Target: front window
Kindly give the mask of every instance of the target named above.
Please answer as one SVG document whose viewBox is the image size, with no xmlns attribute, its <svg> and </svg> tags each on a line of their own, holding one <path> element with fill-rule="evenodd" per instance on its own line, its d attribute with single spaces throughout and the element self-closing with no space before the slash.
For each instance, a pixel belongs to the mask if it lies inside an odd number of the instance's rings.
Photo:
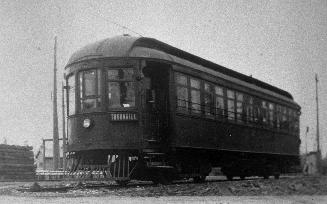
<svg viewBox="0 0 327 204">
<path fill-rule="evenodd" d="M 75 114 L 75 109 L 76 111 L 75 106 L 75 75 L 70 75 L 68 78 L 68 87 L 67 92 L 68 90 L 68 115 L 72 115 Z"/>
<path fill-rule="evenodd" d="M 133 82 L 134 71 L 133 68 L 119 68 L 115 69 L 111 69 L 107 71 L 108 84 L 108 94 L 109 108 L 122 108 L 135 107 L 135 82 Z"/>
<path fill-rule="evenodd" d="M 81 110 L 83 111 L 92 109 L 100 107 L 101 103 L 100 94 L 100 70 L 93 69 L 91 70 L 83 71 L 79 73 L 80 97 L 80 102 Z"/>
</svg>

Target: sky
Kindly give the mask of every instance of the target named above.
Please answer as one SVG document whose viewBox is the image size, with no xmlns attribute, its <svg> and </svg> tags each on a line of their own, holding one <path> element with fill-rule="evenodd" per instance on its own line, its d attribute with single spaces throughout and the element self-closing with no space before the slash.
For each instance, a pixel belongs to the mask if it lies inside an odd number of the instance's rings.
<svg viewBox="0 0 327 204">
<path fill-rule="evenodd" d="M 137 0 L 133 1 L 55 0 L 0 0 L 0 91 L 2 98 L 0 105 L 0 144 L 6 140 L 8 144 L 31 145 L 36 149 L 40 146 L 42 138 L 52 138 L 52 102 L 51 95 L 53 83 L 53 58 L 54 36 L 58 37 L 58 53 L 57 57 L 59 90 L 63 79 L 63 70 L 69 58 L 73 52 L 89 43 L 125 33 L 137 36 L 151 37 L 246 75 L 251 75 L 256 78 L 290 92 L 296 101 L 302 108 L 302 114 L 300 119 L 301 151 L 312 151 L 316 149 L 316 127 L 315 72 L 318 76 L 320 133 L 323 156 L 327 151 L 327 71 L 327 1 L 291 0 L 281 0 L 261 1 L 253 0 L 217 1 L 183 0 L 149 1 Z M 61 92 L 58 92 L 58 102 L 61 107 Z M 58 112 L 61 126 L 61 108 Z M 306 135 L 306 127 L 310 128 Z"/>
</svg>

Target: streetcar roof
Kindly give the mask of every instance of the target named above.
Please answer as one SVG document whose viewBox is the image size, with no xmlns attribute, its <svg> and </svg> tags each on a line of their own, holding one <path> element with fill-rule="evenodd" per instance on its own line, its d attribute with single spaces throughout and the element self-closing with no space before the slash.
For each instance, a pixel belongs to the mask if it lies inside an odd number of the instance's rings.
<svg viewBox="0 0 327 204">
<path fill-rule="evenodd" d="M 200 65 L 201 67 L 213 70 L 228 76 L 258 87 L 272 91 L 289 99 L 293 100 L 292 95 L 288 92 L 266 83 L 252 77 L 248 76 L 214 63 L 189 53 L 152 38 L 140 37 L 134 37 L 127 35 L 123 35 L 102 40 L 85 46 L 74 53 L 69 60 L 66 67 L 73 63 L 86 60 L 92 59 L 114 57 L 135 57 L 154 58 L 163 59 L 187 65 L 194 64 Z"/>
</svg>

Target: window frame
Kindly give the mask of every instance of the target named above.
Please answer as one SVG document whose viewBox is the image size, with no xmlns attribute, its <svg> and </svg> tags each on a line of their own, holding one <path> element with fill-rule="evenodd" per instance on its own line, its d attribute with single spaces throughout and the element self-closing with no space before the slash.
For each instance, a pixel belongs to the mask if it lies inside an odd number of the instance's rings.
<svg viewBox="0 0 327 204">
<path fill-rule="evenodd" d="M 189 83 L 189 105 L 190 113 L 192 114 L 201 115 L 202 113 L 202 96 L 203 94 L 201 89 L 202 81 L 201 79 L 190 76 L 188 77 Z M 199 94 L 199 103 L 193 103 L 192 98 L 192 91 L 198 92 Z M 191 80 L 195 80 L 195 81 L 199 82 L 199 86 L 198 88 L 194 87 L 192 87 L 191 82 Z M 199 106 L 197 107 L 200 109 L 193 109 L 193 105 Z"/>
<path fill-rule="evenodd" d="M 275 103 L 273 103 L 269 101 L 268 102 L 268 123 L 269 127 L 274 128 L 275 128 L 275 107 L 276 107 Z"/>
<path fill-rule="evenodd" d="M 245 120 L 246 118 L 246 123 L 250 123 L 253 124 L 254 122 L 254 98 L 256 98 L 250 95 L 246 94 L 245 95 L 245 109 L 246 115 Z"/>
<path fill-rule="evenodd" d="M 175 88 L 176 100 L 176 110 L 179 112 L 186 113 L 190 113 L 190 102 L 189 80 L 189 76 L 188 76 L 185 74 L 179 72 L 175 72 L 174 75 Z M 180 99 L 178 97 L 178 88 L 186 88 L 187 98 L 185 101 L 186 106 L 179 106 L 179 104 L 178 104 Z M 178 78 L 178 75 L 182 76 L 186 78 L 186 84 L 178 83 L 177 76 Z"/>
<path fill-rule="evenodd" d="M 77 74 L 73 72 L 66 76 L 66 86 L 65 90 L 66 96 L 66 114 L 68 117 L 76 114 L 78 110 L 77 103 L 75 102 L 79 101 L 77 99 Z M 70 100 L 70 89 L 71 91 L 69 84 L 69 79 L 72 77 L 74 80 L 74 87 L 73 85 L 74 97 L 73 96 L 74 103 L 73 105 L 74 109 L 74 113 L 70 114 L 70 109 L 71 105 Z"/>
<path fill-rule="evenodd" d="M 104 96 L 105 100 L 106 101 L 104 107 L 105 105 L 106 110 L 131 110 L 136 109 L 138 105 L 137 102 L 137 84 L 136 79 L 137 71 L 134 66 L 112 66 L 108 67 L 105 67 L 103 72 L 105 84 L 104 86 L 105 92 Z M 134 97 L 134 106 L 128 107 L 109 107 L 110 102 L 109 97 L 109 83 L 111 82 L 131 82 L 133 83 Z M 109 79 L 108 74 L 109 70 L 118 70 L 121 69 L 132 69 L 133 71 L 133 73 L 131 79 Z"/>
<path fill-rule="evenodd" d="M 76 74 L 76 78 L 75 78 L 77 81 L 76 86 L 77 94 L 76 92 L 77 98 L 77 104 L 76 109 L 77 107 L 78 112 L 82 113 L 87 112 L 91 112 L 98 111 L 103 109 L 103 107 L 102 90 L 101 92 L 102 86 L 101 78 L 102 74 L 103 76 L 102 69 L 97 67 L 93 67 L 91 68 L 79 70 Z M 85 94 L 85 81 L 84 76 L 85 72 L 91 72 L 89 71 L 94 70 L 96 74 L 95 81 L 95 91 L 96 95 L 84 96 L 86 97 L 82 96 Z M 96 107 L 94 108 L 86 109 L 82 109 L 82 102 L 86 99 L 96 99 Z M 80 74 L 83 73 L 82 80 L 82 84 L 81 86 Z"/>
<path fill-rule="evenodd" d="M 233 89 L 227 88 L 226 91 L 226 95 L 227 111 L 227 119 L 230 121 L 236 121 L 236 91 Z M 233 102 L 230 104 L 233 104 L 233 111 L 230 111 L 229 102 Z M 230 98 L 228 94 L 228 93 L 230 90 L 233 94 L 233 98 Z"/>
<path fill-rule="evenodd" d="M 203 113 L 205 116 L 210 118 L 215 117 L 216 113 L 215 108 L 215 88 L 214 90 L 215 86 L 211 83 L 203 80 L 202 82 L 203 84 L 203 95 L 202 93 L 203 99 Z M 208 97 L 210 101 L 207 105 L 206 101 L 206 98 Z M 209 87 L 209 90 L 206 90 L 206 85 L 210 86 Z M 208 109 L 209 111 L 205 110 Z"/>
<path fill-rule="evenodd" d="M 225 116 L 229 114 L 226 114 L 226 99 L 227 101 L 226 92 L 226 88 L 218 84 L 215 84 L 214 87 L 214 104 L 215 114 L 216 118 L 223 119 L 227 117 Z M 215 105 L 217 105 L 217 100 L 218 98 L 222 99 L 222 108 L 219 108 Z M 221 88 L 222 92 L 222 95 L 218 94 L 217 95 L 216 88 Z"/>
<path fill-rule="evenodd" d="M 174 72 L 174 77 L 176 100 L 178 100 L 177 91 L 179 87 L 185 88 L 187 93 L 187 107 L 183 107 L 184 111 L 178 108 L 178 101 L 176 101 L 176 112 L 187 113 L 190 115 L 201 115 L 201 117 L 218 121 L 223 119 L 230 122 L 235 122 L 252 126 L 253 127 L 261 128 L 272 131 L 284 132 L 290 134 L 294 134 L 299 128 L 299 118 L 295 107 L 293 107 L 289 104 L 270 99 L 272 98 L 256 95 L 251 95 L 249 91 L 245 91 L 241 89 L 235 89 L 231 86 L 222 85 L 219 83 L 206 79 L 199 78 L 189 74 L 177 71 Z M 195 112 L 192 107 L 194 100 L 192 100 L 192 91 L 197 90 L 200 95 L 199 111 Z M 185 77 L 183 84 L 177 82 L 178 75 Z M 191 86 L 191 80 L 195 80 L 198 82 L 196 87 Z M 219 111 L 218 110 L 217 101 L 223 102 Z M 284 113 L 284 109 L 286 109 L 286 113 Z"/>
<path fill-rule="evenodd" d="M 247 94 L 243 94 L 245 93 L 239 91 L 235 91 L 235 102 L 236 104 L 235 109 L 236 121 L 240 123 L 242 123 L 247 122 L 244 120 L 244 116 L 245 112 L 244 110 L 245 106 L 245 95 Z M 241 104 L 240 109 L 242 111 L 238 112 L 239 109 L 238 104 Z M 240 100 L 239 101 L 238 96 L 242 96 L 242 100 Z"/>
<path fill-rule="evenodd" d="M 265 100 L 261 100 L 261 116 L 262 120 L 261 120 L 263 125 L 266 126 L 270 125 L 269 124 L 269 102 Z"/>
</svg>

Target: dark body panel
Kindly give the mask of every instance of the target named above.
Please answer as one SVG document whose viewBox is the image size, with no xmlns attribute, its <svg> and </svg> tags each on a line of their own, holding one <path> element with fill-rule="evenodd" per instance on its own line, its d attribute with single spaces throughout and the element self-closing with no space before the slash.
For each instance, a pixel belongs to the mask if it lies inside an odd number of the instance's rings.
<svg viewBox="0 0 327 204">
<path fill-rule="evenodd" d="M 295 136 L 277 132 L 261 128 L 251 127 L 234 123 L 234 124 L 226 122 L 210 120 L 211 119 L 202 119 L 198 117 L 191 117 L 183 115 L 177 115 L 175 119 L 175 125 L 176 131 L 172 140 L 172 146 L 190 148 L 197 148 L 221 150 L 262 153 L 279 154 L 299 156 L 299 139 Z"/>
<path fill-rule="evenodd" d="M 133 121 L 112 121 L 111 118 L 110 113 L 92 113 L 88 114 L 78 115 L 77 116 L 69 118 L 70 129 L 73 131 L 69 134 L 68 141 L 68 151 L 94 150 L 95 149 L 138 149 L 140 146 L 139 129 L 139 125 L 137 120 Z M 82 127 L 83 121 L 86 117 L 93 121 L 92 128 L 90 129 L 86 129 Z"/>
</svg>

